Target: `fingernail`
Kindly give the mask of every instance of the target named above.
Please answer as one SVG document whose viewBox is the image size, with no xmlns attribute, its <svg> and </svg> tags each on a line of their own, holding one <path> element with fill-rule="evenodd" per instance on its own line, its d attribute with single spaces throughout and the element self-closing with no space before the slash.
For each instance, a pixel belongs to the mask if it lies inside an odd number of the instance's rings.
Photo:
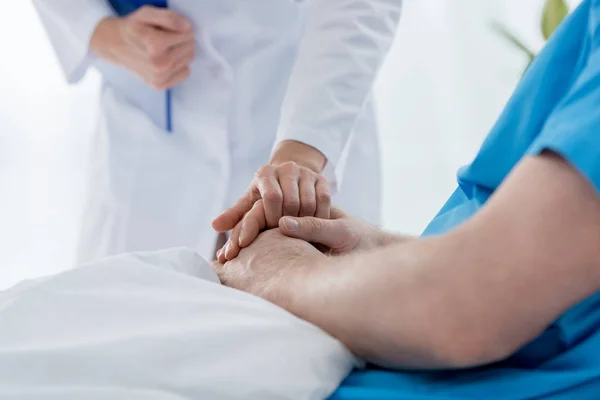
<svg viewBox="0 0 600 400">
<path fill-rule="evenodd" d="M 231 247 L 231 242 L 229 239 L 228 241 L 225 248 L 225 254 L 226 256 L 229 252 Z"/>
<path fill-rule="evenodd" d="M 241 247 L 243 242 L 244 234 L 244 228 L 242 227 L 240 231 L 238 242 L 239 246 Z"/>
<path fill-rule="evenodd" d="M 291 232 L 297 232 L 299 228 L 298 222 L 294 219 L 290 218 L 284 218 L 284 219 L 283 223 L 286 229 Z"/>
</svg>

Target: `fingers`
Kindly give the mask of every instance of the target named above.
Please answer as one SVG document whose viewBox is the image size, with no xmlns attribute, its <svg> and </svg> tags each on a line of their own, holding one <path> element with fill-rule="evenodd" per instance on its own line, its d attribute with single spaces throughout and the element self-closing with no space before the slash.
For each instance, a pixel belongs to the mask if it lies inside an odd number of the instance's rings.
<svg viewBox="0 0 600 400">
<path fill-rule="evenodd" d="M 183 45 L 193 49 L 195 46 L 195 40 L 193 32 L 178 33 L 166 32 L 158 29 L 148 28 L 143 31 L 141 39 L 141 43 L 143 48 L 146 52 L 150 62 L 157 63 L 163 63 L 170 60 L 169 52 L 174 48 Z"/>
<path fill-rule="evenodd" d="M 277 226 L 282 214 L 283 195 L 277 176 L 276 168 L 272 166 L 265 166 L 260 169 L 255 179 L 257 188 L 264 203 L 265 215 L 267 223 L 267 227 L 272 228 Z"/>
<path fill-rule="evenodd" d="M 229 261 L 237 257 L 242 248 L 249 246 L 254 241 L 261 231 L 265 230 L 266 224 L 263 202 L 262 200 L 258 200 L 252 208 L 236 226 L 233 231 L 229 240 L 217 254 L 217 259 L 221 262 Z"/>
<path fill-rule="evenodd" d="M 151 85 L 154 89 L 159 90 L 165 90 L 171 88 L 176 85 L 180 83 L 189 77 L 190 73 L 190 68 L 186 66 L 175 72 L 170 76 L 166 79 L 157 80 L 153 81 Z"/>
<path fill-rule="evenodd" d="M 229 245 L 229 239 L 225 244 L 216 254 L 216 260 L 217 262 L 222 264 L 226 262 L 225 253 L 227 249 L 228 243 Z"/>
<path fill-rule="evenodd" d="M 277 173 L 280 186 L 283 196 L 283 206 L 282 211 L 283 215 L 298 216 L 301 204 L 299 189 L 300 169 L 297 164 L 290 162 L 291 163 L 286 163 L 280 166 Z"/>
<path fill-rule="evenodd" d="M 195 42 L 192 33 L 187 34 L 176 34 L 157 30 L 149 27 L 149 32 L 144 35 L 142 39 L 142 57 L 144 61 L 144 78 L 149 85 L 158 90 L 167 89 L 181 82 L 189 76 L 189 65 L 193 60 L 195 56 Z"/>
<path fill-rule="evenodd" d="M 316 205 L 316 211 L 314 215 L 316 218 L 329 219 L 331 215 L 331 197 L 329 185 L 328 181 L 323 177 L 319 177 L 315 185 Z"/>
<path fill-rule="evenodd" d="M 310 216 L 314 216 L 316 212 L 317 207 L 316 200 L 316 190 L 315 185 L 317 180 L 312 174 L 306 173 L 302 173 L 299 181 L 300 205 L 300 209 L 298 215 L 300 217 Z"/>
<path fill-rule="evenodd" d="M 170 59 L 167 63 L 171 71 L 168 75 L 164 75 L 156 80 L 154 87 L 159 90 L 167 89 L 175 86 L 189 77 L 190 73 L 189 65 L 193 60 L 195 55 L 194 50 L 194 46 L 190 46 L 186 44 L 178 46 L 168 53 L 171 54 Z"/>
<path fill-rule="evenodd" d="M 226 260 L 231 260 L 235 258 L 239 253 L 241 249 L 239 245 L 239 240 L 240 234 L 242 227 L 242 222 L 239 222 L 233 230 L 231 236 L 226 245 L 226 248 L 223 255 Z"/>
<path fill-rule="evenodd" d="M 172 10 L 148 6 L 144 6 L 134 13 L 134 18 L 140 21 L 168 31 L 177 32 L 181 32 L 190 31 L 192 28 L 192 24 L 188 19 Z"/>
<path fill-rule="evenodd" d="M 254 189 L 254 184 L 252 184 L 248 192 L 241 198 L 237 201 L 235 205 L 228 209 L 224 212 L 212 222 L 213 229 L 218 232 L 226 232 L 232 229 L 241 221 L 244 216 L 254 205 L 260 198 L 260 193 Z"/>
<path fill-rule="evenodd" d="M 340 209 L 336 207 L 331 207 L 330 210 L 330 219 L 332 219 L 333 220 L 342 218 L 347 217 L 347 214 Z"/>
<path fill-rule="evenodd" d="M 245 214 L 252 210 L 244 225 L 244 234 L 240 239 L 240 246 L 244 247 L 249 245 L 260 231 L 264 229 L 277 227 L 282 216 L 313 216 L 329 220 L 331 213 L 331 199 L 329 185 L 326 179 L 318 176 L 313 172 L 292 162 L 288 162 L 277 166 L 268 165 L 263 167 L 257 172 L 248 193 L 233 206 L 213 221 L 213 228 L 219 232 L 225 232 L 232 229 L 243 219 Z M 260 198 L 262 206 L 255 204 Z"/>
<path fill-rule="evenodd" d="M 295 218 L 285 217 L 280 220 L 279 228 L 282 234 L 291 237 L 303 240 L 312 243 L 322 244 L 330 248 L 334 248 L 338 247 L 340 240 L 346 237 L 347 226 L 343 220 L 328 220 L 312 217 Z"/>
<path fill-rule="evenodd" d="M 249 246 L 263 229 L 264 230 L 266 226 L 266 219 L 263 202 L 262 200 L 258 200 L 251 209 L 244 217 L 241 223 L 241 230 L 239 238 L 239 246 L 242 248 Z"/>
<path fill-rule="evenodd" d="M 195 47 L 194 42 L 190 43 L 183 43 L 176 46 L 170 49 L 167 56 L 167 60 L 171 63 L 173 69 L 178 70 L 189 65 L 193 61 L 195 57 Z"/>
</svg>

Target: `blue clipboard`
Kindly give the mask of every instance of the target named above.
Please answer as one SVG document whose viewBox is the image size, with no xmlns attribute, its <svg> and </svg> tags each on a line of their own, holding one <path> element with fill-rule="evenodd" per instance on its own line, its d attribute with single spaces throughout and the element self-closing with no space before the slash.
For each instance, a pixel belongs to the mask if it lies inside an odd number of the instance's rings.
<svg viewBox="0 0 600 400">
<path fill-rule="evenodd" d="M 168 6 L 167 0 L 109 0 L 110 5 L 119 16 L 124 16 L 129 14 L 146 5 L 163 8 L 167 8 Z M 172 132 L 172 119 L 171 96 L 171 90 L 166 90 L 165 127 L 167 132 Z"/>
</svg>

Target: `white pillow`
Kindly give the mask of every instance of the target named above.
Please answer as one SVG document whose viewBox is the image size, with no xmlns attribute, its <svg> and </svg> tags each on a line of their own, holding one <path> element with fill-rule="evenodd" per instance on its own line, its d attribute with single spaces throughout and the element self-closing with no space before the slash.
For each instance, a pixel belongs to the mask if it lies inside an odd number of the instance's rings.
<svg viewBox="0 0 600 400">
<path fill-rule="evenodd" d="M 85 400 L 282 399 L 322 399 L 328 397 L 358 362 L 343 345 L 316 327 L 259 298 L 222 286 L 208 263 L 189 249 L 172 249 L 158 252 L 136 253 L 113 257 L 53 276 L 21 284 L 0 294 L 0 399 Z"/>
</svg>

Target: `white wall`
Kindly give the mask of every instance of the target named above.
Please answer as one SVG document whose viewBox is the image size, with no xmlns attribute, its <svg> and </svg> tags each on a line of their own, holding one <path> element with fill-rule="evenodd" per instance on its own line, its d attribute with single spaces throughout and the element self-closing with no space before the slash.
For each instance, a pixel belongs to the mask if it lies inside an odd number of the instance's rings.
<svg viewBox="0 0 600 400">
<path fill-rule="evenodd" d="M 454 176 L 458 166 L 469 161 L 498 114 L 517 81 L 525 62 L 523 57 L 491 32 L 488 25 L 492 18 L 505 22 L 536 49 L 541 45 L 537 24 L 542 0 L 405 0 L 405 9 L 397 40 L 377 83 L 376 88 L 383 139 L 384 159 L 384 215 L 386 228 L 417 234 L 437 210 L 454 187 Z M 80 86 L 68 88 L 64 83 L 51 49 L 30 2 L 13 0 L 0 14 L 0 169 L 0 290 L 20 280 L 65 269 L 72 261 L 79 213 L 81 209 L 84 161 L 94 123 L 98 77 L 92 73 Z"/>
</svg>

